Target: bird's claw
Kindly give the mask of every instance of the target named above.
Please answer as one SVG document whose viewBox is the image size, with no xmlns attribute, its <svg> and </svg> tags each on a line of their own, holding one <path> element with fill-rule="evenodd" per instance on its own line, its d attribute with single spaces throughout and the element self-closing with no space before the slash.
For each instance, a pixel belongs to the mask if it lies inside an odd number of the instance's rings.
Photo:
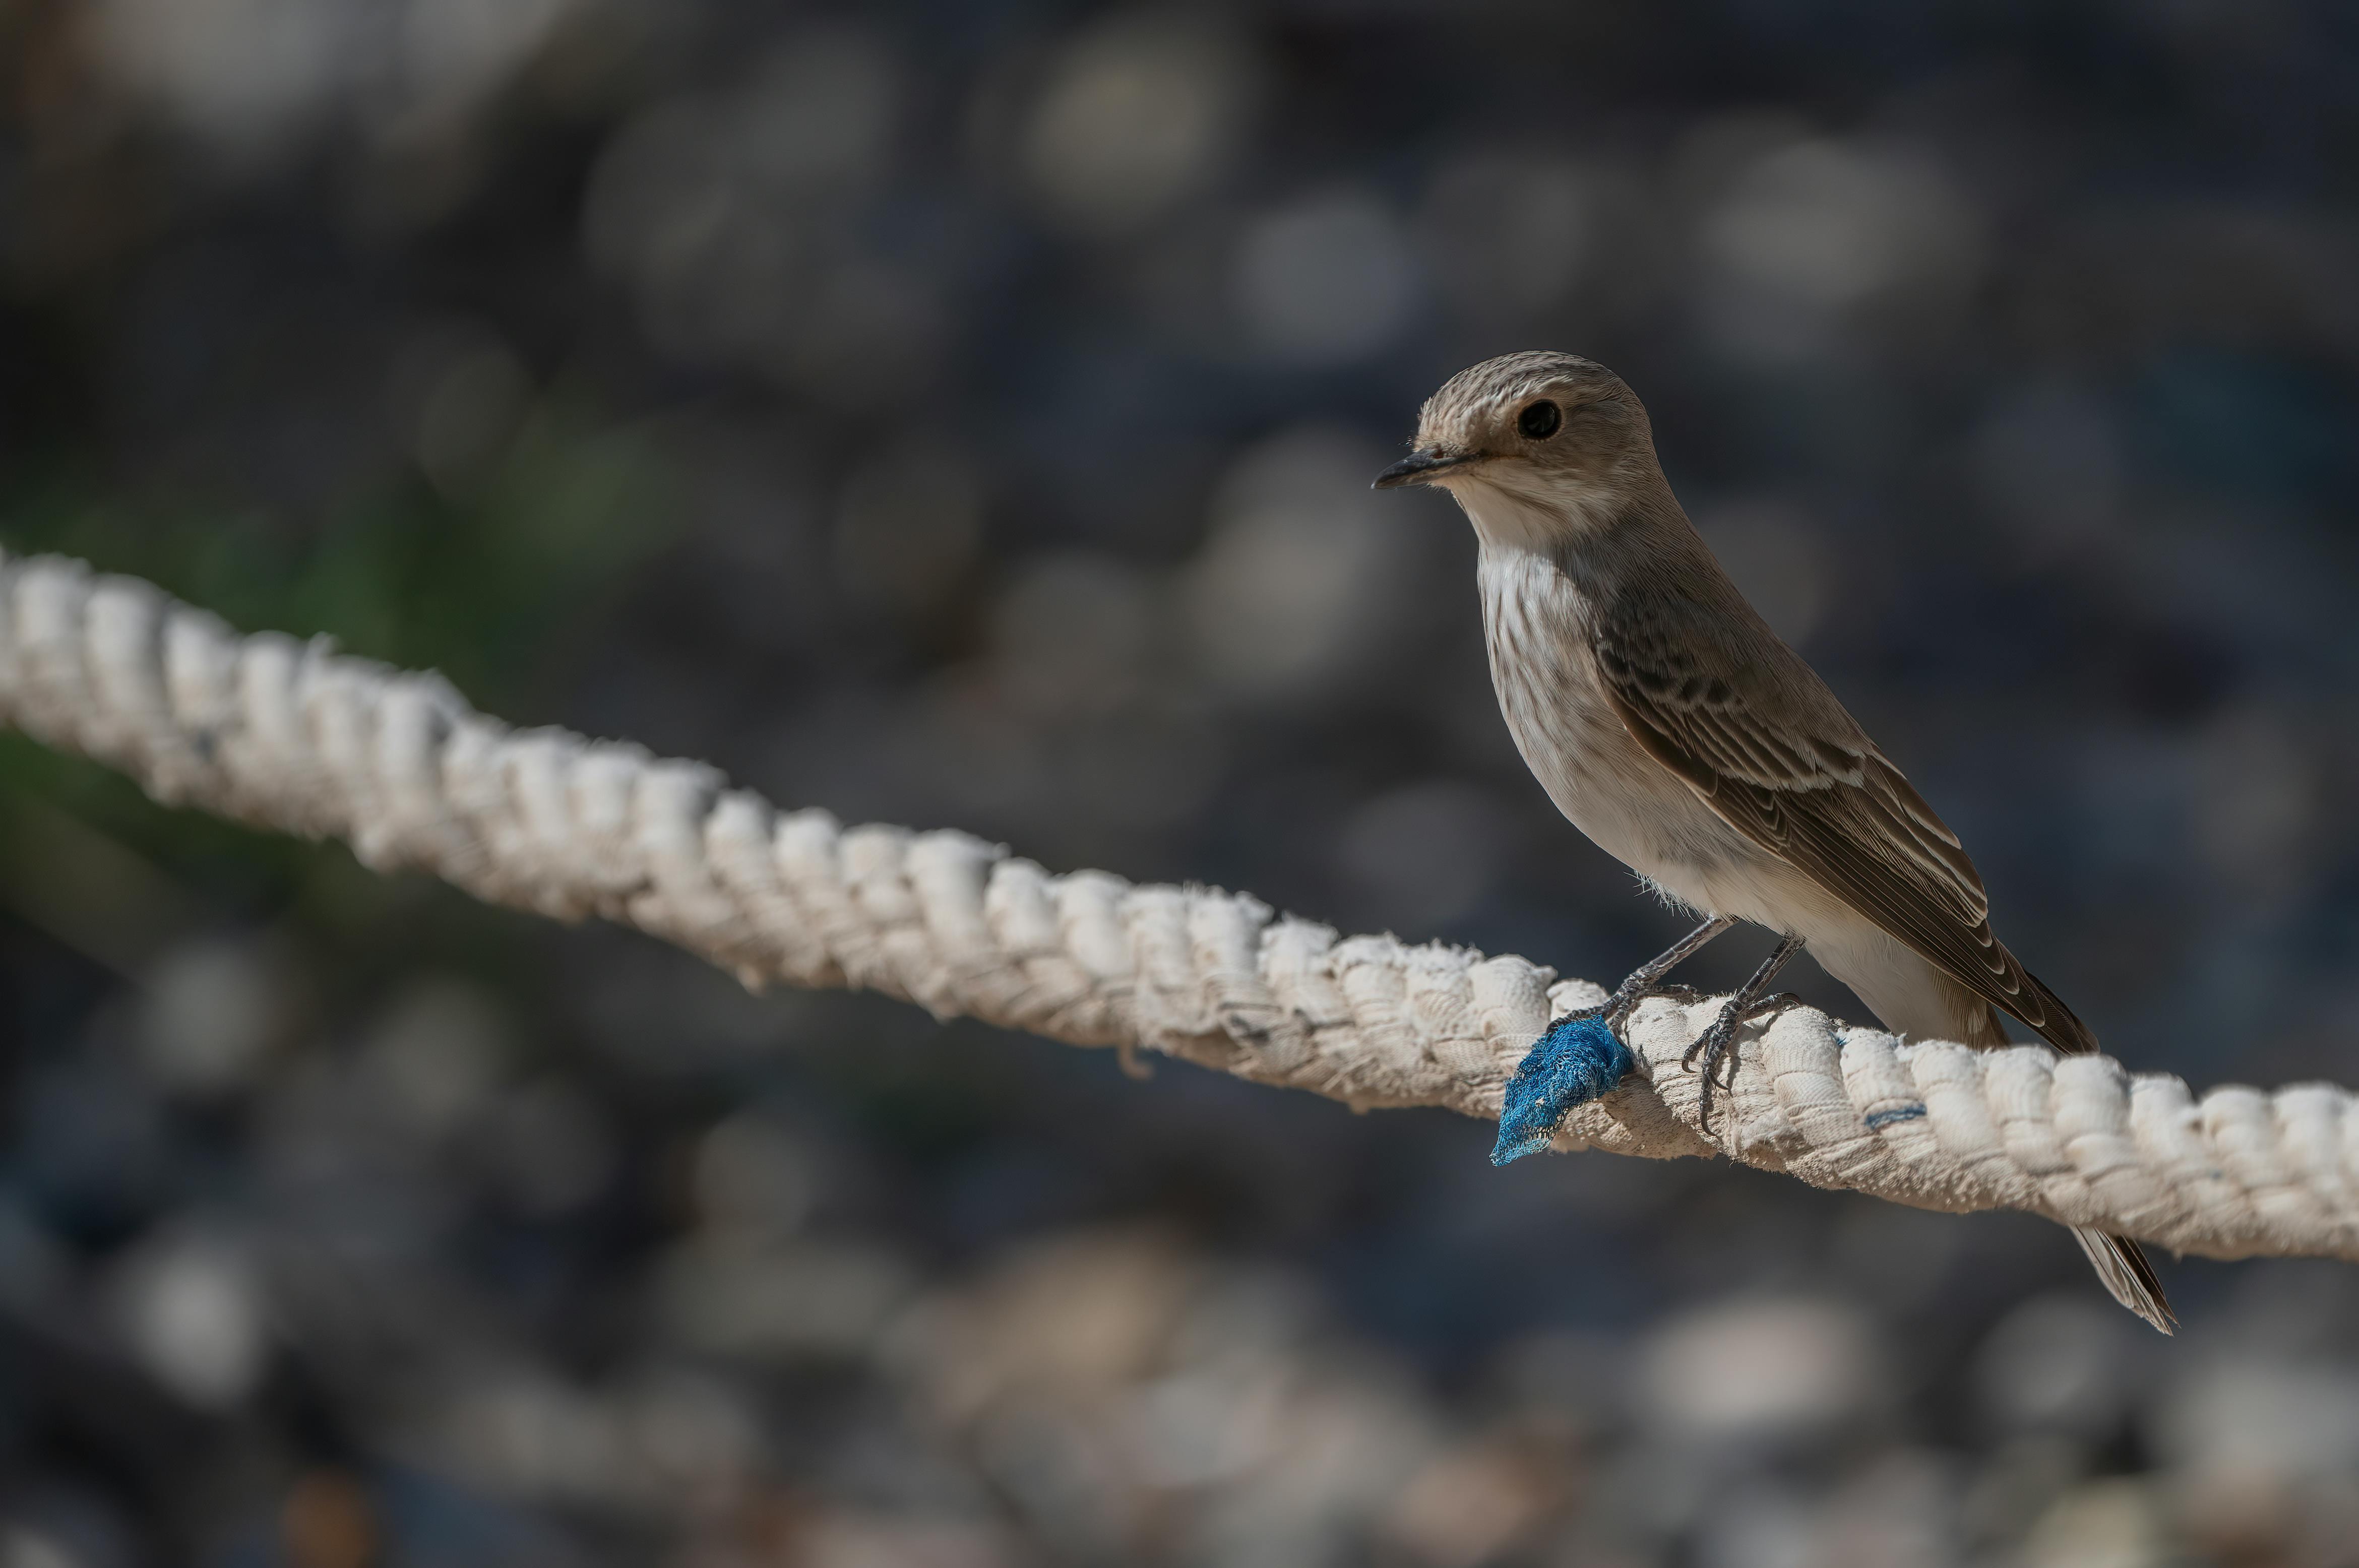
<svg viewBox="0 0 2359 1568">
<path fill-rule="evenodd" d="M 1703 1132 L 1710 1135 L 1713 1088 L 1724 1063 L 1726 1071 L 1723 1086 L 1733 1092 L 1737 1054 L 1732 1046 L 1739 1030 L 1753 1018 L 1801 1002 L 1794 993 L 1783 992 L 1749 1000 L 1732 998 L 1712 1023 L 1698 1035 L 1682 1057 L 1682 1067 L 1694 1068 L 1699 1055 L 1703 1059 L 1700 1075 L 1700 1118 Z"/>
</svg>

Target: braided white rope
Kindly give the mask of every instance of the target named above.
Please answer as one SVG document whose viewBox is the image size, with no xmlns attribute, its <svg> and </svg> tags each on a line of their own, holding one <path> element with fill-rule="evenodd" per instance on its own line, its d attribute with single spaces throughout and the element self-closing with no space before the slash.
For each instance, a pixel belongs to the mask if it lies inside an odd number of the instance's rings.
<svg viewBox="0 0 2359 1568">
<path fill-rule="evenodd" d="M 0 717 L 47 743 L 123 768 L 157 798 L 285 832 L 342 839 L 373 868 L 425 870 L 485 899 L 573 921 L 595 914 L 674 942 L 760 985 L 864 988 L 1079 1045 L 1149 1048 L 1260 1083 L 1306 1089 L 1363 1107 L 1430 1105 L 1495 1118 L 1506 1081 L 1551 1017 L 1597 1002 L 1604 993 L 1519 958 L 1336 932 L 1217 888 L 1135 885 L 1097 870 L 1060 876 L 960 833 L 843 826 L 820 810 L 783 812 L 706 767 L 554 729 L 516 730 L 474 711 L 439 676 L 398 671 L 278 634 L 245 636 L 134 578 L 95 576 L 80 561 L 0 558 Z M 1744 1041 L 1727 1109 L 1701 1132 L 1696 1079 L 1679 1059 L 1718 1005 L 1642 1006 L 1628 1029 L 1639 1073 L 1611 1096 L 1572 1111 L 1555 1144 L 1658 1158 L 1718 1153 L 1810 1182 L 1936 1210 L 2020 1209 L 2208 1256 L 2321 1255 L 2359 1260 L 2359 1110 L 2338 1086 L 2218 1087 L 2197 1100 L 2175 1076 L 2128 1073 L 2112 1059 L 1913 1043 L 1794 1007 Z"/>
</svg>

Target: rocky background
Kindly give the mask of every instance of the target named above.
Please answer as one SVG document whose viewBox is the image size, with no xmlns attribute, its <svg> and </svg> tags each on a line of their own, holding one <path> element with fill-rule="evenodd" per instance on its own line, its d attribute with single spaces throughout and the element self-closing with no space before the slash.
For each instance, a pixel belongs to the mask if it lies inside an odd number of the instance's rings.
<svg viewBox="0 0 2359 1568">
<path fill-rule="evenodd" d="M 1553 813 L 1508 746 L 1484 675 L 1466 528 L 1443 497 L 1366 491 L 1445 375 L 1508 348 L 1576 348 L 1618 367 L 1648 401 L 1672 479 L 1725 561 L 1975 848 L 2005 935 L 2129 1063 L 2218 1080 L 2359 1079 L 2359 21 L 2336 0 L 1968 0 L 1089 6 L 1017 0 L 788 6 L 734 0 L 7 0 L 0 5 L 0 542 L 143 573 L 234 618 L 445 671 L 487 709 L 712 759 L 782 802 L 1001 838 L 1048 865 L 1228 884 L 1345 928 L 1474 943 L 1611 981 L 1680 929 Z M 2110 1305 L 2053 1226 L 1918 1214 L 1723 1167 L 1586 1158 L 1488 1166 L 1489 1128 L 1432 1113 L 1377 1115 L 959 1026 L 869 997 L 764 997 L 639 938 L 544 925 L 311 848 L 155 809 L 109 775 L 0 738 L 0 1568 L 240 1565 L 1690 1565 L 1704 1568 L 2359 1564 L 2359 1269 L 2164 1263 L 2187 1328 L 2166 1343 Z M 1731 983 L 1764 944 L 1731 938 L 1697 977 Z"/>
</svg>

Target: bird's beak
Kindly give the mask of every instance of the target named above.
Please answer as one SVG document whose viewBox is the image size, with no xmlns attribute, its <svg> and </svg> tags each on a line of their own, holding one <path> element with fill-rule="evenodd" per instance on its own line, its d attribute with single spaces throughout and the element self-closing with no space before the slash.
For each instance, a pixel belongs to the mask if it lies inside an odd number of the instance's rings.
<svg viewBox="0 0 2359 1568">
<path fill-rule="evenodd" d="M 1435 449 L 1426 449 L 1412 453 L 1380 473 L 1374 481 L 1373 488 L 1392 488 L 1430 483 L 1431 475 L 1440 471 L 1472 463 L 1483 454 L 1476 452 L 1447 452 Z"/>
</svg>

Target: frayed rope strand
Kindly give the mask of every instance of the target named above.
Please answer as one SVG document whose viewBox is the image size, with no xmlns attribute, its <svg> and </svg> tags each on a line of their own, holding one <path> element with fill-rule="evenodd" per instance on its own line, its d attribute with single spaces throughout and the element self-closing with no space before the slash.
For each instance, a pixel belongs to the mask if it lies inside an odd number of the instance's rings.
<svg viewBox="0 0 2359 1568">
<path fill-rule="evenodd" d="M 1506 1086 L 1497 1138 L 1490 1160 L 1498 1166 L 1549 1148 L 1559 1127 L 1574 1108 L 1598 1100 L 1615 1090 L 1636 1067 L 1635 1058 L 1600 1016 L 1582 1014 L 1556 1020 L 1518 1066 Z"/>
</svg>

